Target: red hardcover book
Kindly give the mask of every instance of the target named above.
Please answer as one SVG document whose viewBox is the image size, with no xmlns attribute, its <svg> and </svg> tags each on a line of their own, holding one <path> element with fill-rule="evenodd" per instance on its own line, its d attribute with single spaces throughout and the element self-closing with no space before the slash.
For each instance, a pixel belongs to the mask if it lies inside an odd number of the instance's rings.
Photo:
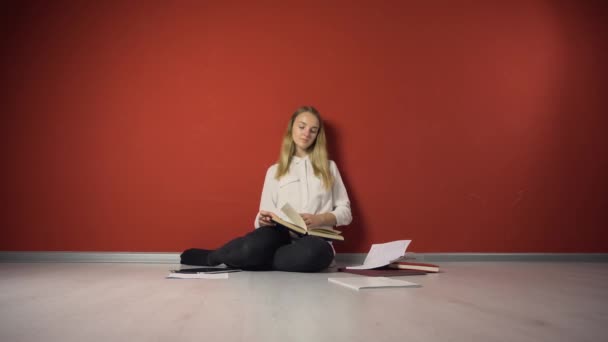
<svg viewBox="0 0 608 342">
<path fill-rule="evenodd" d="M 400 261 L 392 262 L 389 267 L 394 269 L 411 270 L 415 270 L 427 272 L 431 273 L 435 273 L 439 272 L 439 266 L 437 265 L 425 263 L 410 262 Z"/>
</svg>

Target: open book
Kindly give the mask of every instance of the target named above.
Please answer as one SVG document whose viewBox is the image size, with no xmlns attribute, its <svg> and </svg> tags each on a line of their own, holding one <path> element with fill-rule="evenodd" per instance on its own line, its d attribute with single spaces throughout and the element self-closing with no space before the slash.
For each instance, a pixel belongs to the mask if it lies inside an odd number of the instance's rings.
<svg viewBox="0 0 608 342">
<path fill-rule="evenodd" d="M 341 236 L 341 232 L 333 229 L 325 228 L 308 228 L 300 215 L 287 202 L 280 210 L 288 217 L 290 221 L 284 220 L 274 214 L 272 216 L 272 220 L 276 223 L 289 229 L 300 235 L 311 235 L 333 240 L 338 240 L 343 241 L 345 237 Z"/>
</svg>

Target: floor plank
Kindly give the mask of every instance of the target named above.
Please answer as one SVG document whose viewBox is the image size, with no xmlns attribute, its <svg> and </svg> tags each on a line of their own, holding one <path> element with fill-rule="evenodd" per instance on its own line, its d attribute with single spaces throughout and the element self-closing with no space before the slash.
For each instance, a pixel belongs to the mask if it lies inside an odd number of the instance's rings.
<svg viewBox="0 0 608 342">
<path fill-rule="evenodd" d="M 422 284 L 421 288 L 398 288 L 355 291 L 327 282 L 328 277 L 355 276 L 350 274 L 330 273 L 307 274 L 275 272 L 243 272 L 230 274 L 228 279 L 210 280 L 164 279 L 169 270 L 180 266 L 167 264 L 83 263 L 0 263 L 0 341 L 7 341 L 183 341 L 366 341 L 598 341 L 608 338 L 608 263 L 540 262 L 440 262 L 443 273 L 398 278 Z"/>
</svg>

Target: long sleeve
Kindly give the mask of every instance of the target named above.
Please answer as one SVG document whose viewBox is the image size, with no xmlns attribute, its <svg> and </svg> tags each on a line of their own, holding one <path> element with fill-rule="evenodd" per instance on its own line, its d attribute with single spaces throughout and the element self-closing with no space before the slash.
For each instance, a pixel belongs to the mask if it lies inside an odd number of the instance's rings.
<svg viewBox="0 0 608 342">
<path fill-rule="evenodd" d="M 275 175 L 277 166 L 276 164 L 268 168 L 266 175 L 263 188 L 261 196 L 260 206 L 259 210 L 269 211 L 269 212 L 278 213 L 277 204 L 278 182 L 274 177 Z M 259 211 L 257 212 L 254 223 L 255 228 L 259 228 Z"/>
<path fill-rule="evenodd" d="M 339 171 L 335 163 L 332 161 L 330 164 L 330 170 L 334 177 L 334 184 L 332 189 L 333 205 L 333 209 L 331 212 L 336 218 L 337 226 L 342 226 L 350 224 L 352 221 L 352 215 L 349 198 L 344 184 Z"/>
</svg>

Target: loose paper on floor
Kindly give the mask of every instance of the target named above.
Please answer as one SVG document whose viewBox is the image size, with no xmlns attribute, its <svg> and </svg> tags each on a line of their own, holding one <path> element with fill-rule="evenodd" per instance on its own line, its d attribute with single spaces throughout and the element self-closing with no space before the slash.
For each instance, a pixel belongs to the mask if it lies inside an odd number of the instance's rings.
<svg viewBox="0 0 608 342">
<path fill-rule="evenodd" d="M 364 264 L 359 266 L 353 266 L 345 267 L 348 269 L 372 269 L 388 265 L 392 261 L 401 257 L 405 254 L 407 248 L 412 240 L 399 240 L 381 244 L 373 244 L 364 261 Z"/>
</svg>

